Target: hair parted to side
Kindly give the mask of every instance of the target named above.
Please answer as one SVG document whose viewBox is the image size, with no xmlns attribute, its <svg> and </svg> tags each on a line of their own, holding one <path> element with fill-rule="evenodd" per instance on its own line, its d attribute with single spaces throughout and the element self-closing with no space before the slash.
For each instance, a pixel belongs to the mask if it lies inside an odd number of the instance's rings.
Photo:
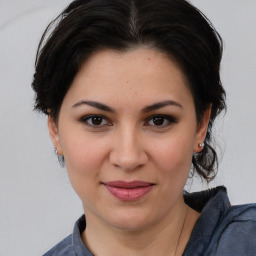
<svg viewBox="0 0 256 256">
<path fill-rule="evenodd" d="M 222 39 L 209 21 L 200 11 L 185 0 L 159 0 L 155 1 L 149 0 L 75 0 L 53 21 L 49 24 L 42 37 L 39 45 L 35 64 L 36 68 L 32 85 L 36 94 L 35 103 L 35 109 L 51 116 L 57 123 L 60 109 L 63 100 L 81 66 L 92 54 L 101 49 L 111 49 L 119 51 L 127 51 L 140 47 L 147 47 L 161 51 L 178 64 L 188 81 L 195 105 L 197 120 L 199 125 L 206 110 L 211 106 L 211 115 L 206 138 L 202 152 L 194 155 L 192 160 L 193 175 L 195 171 L 208 182 L 215 178 L 218 162 L 217 154 L 212 146 L 212 126 L 217 115 L 225 108 L 225 92 L 220 81 L 220 64 L 222 56 Z"/>
</svg>

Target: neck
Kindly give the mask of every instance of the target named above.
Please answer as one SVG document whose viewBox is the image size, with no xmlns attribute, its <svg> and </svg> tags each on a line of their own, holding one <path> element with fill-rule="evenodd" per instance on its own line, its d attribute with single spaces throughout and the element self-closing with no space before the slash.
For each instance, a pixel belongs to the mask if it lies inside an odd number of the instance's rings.
<svg viewBox="0 0 256 256">
<path fill-rule="evenodd" d="M 188 240 L 194 224 L 192 226 L 187 220 L 191 212 L 190 207 L 187 212 L 187 208 L 183 200 L 170 213 L 156 223 L 150 225 L 139 230 L 124 230 L 113 227 L 104 223 L 93 215 L 88 210 L 86 217 L 88 223 L 85 231 L 82 235 L 83 241 L 94 255 L 102 255 L 107 256 L 120 255 L 119 252 L 122 252 L 123 255 L 133 255 L 131 256 L 144 255 L 150 256 L 157 255 L 173 255 L 177 256 L 182 254 Z M 187 219 L 185 217 L 187 213 Z"/>
</svg>

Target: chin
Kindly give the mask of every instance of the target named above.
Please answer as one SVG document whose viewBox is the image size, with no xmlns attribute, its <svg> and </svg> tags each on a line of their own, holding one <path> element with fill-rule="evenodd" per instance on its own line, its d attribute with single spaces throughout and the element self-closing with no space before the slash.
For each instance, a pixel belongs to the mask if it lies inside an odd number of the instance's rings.
<svg viewBox="0 0 256 256">
<path fill-rule="evenodd" d="M 147 229 L 150 224 L 148 221 L 138 221 L 130 220 L 127 222 L 116 222 L 112 223 L 112 227 L 113 227 L 121 231 L 132 232 L 139 232 L 144 230 Z"/>
<path fill-rule="evenodd" d="M 149 216 L 149 214 L 144 213 L 140 213 L 137 211 L 126 211 L 125 213 L 123 212 L 112 214 L 110 218 L 107 221 L 109 225 L 117 229 L 124 231 L 133 232 L 137 232 L 141 231 L 154 224 L 154 222 L 157 222 L 157 219 L 161 219 L 153 216 Z"/>
</svg>

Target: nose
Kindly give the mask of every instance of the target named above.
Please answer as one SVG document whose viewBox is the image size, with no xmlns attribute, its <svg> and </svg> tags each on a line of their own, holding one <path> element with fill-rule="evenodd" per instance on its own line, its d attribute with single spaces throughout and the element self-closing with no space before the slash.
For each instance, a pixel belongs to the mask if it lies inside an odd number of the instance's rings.
<svg viewBox="0 0 256 256">
<path fill-rule="evenodd" d="M 112 150 L 110 154 L 110 162 L 115 166 L 121 169 L 126 171 L 138 169 L 146 164 L 148 160 L 148 156 L 144 147 L 144 146 L 141 134 L 131 129 L 127 128 L 115 135 L 112 146 Z"/>
</svg>

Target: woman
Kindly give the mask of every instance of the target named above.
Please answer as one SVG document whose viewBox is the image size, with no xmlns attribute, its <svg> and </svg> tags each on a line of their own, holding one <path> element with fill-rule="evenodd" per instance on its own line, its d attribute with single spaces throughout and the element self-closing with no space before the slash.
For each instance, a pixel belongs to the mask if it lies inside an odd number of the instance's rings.
<svg viewBox="0 0 256 256">
<path fill-rule="evenodd" d="M 43 45 L 46 34 L 51 26 L 46 30 L 39 47 L 33 84 L 36 95 L 35 108 L 48 116 L 49 133 L 61 163 L 66 166 L 71 183 L 82 202 L 85 214 L 76 223 L 72 234 L 49 251 L 45 256 L 54 255 L 175 255 L 256 255 L 256 205 L 249 205 L 231 207 L 224 187 L 191 194 L 182 192 L 191 168 L 191 175 L 196 172 L 209 183 L 216 175 L 217 156 L 211 144 L 211 129 L 216 117 L 225 107 L 225 93 L 220 80 L 219 71 L 222 52 L 222 40 L 206 17 L 198 10 L 185 0 L 135 1 L 109 0 L 73 1 L 55 21 L 57 25 Z"/>
</svg>

